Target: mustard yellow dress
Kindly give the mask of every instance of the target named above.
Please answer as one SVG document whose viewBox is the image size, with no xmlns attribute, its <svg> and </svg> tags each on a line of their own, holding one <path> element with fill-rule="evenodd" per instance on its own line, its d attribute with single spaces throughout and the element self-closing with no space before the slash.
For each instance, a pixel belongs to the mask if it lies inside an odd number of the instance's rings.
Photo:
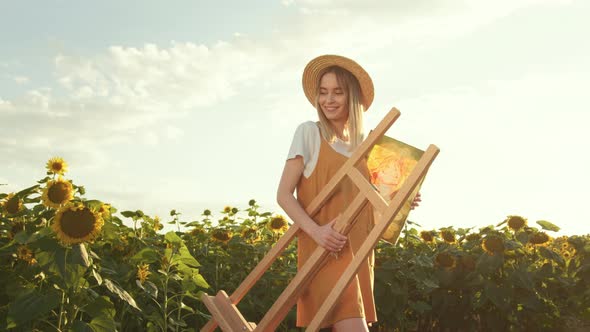
<svg viewBox="0 0 590 332">
<path fill-rule="evenodd" d="M 367 204 L 357 217 L 355 224 L 348 235 L 348 240 L 338 258 L 329 255 L 325 264 L 308 285 L 298 300 L 297 305 L 297 327 L 307 327 L 333 287 L 352 259 L 354 253 L 356 253 L 374 226 L 374 218 L 371 205 Z M 377 321 L 373 292 L 374 286 L 374 252 L 372 251 L 353 280 L 341 295 L 334 308 L 324 321 L 322 328 L 328 327 L 343 319 L 357 317 L 364 317 L 368 323 Z M 297 188 L 297 198 L 302 207 L 306 208 L 348 158 L 334 150 L 322 136 L 317 164 L 308 178 L 302 176 Z M 340 183 L 332 197 L 324 204 L 320 210 L 312 219 L 321 225 L 327 224 L 346 209 L 359 191 L 347 177 Z M 315 242 L 306 232 L 302 231 L 298 233 L 298 269 L 300 269 L 318 246 Z M 364 162 L 358 169 L 368 179 L 369 173 Z"/>
</svg>

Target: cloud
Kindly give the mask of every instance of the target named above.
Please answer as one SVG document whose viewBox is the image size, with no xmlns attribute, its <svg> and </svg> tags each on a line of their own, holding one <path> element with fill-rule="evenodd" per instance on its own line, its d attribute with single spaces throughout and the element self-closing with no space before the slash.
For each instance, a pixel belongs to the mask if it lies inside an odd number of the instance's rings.
<svg viewBox="0 0 590 332">
<path fill-rule="evenodd" d="M 424 45 L 468 31 L 520 8 L 538 3 L 530 0 L 495 2 L 489 5 L 479 2 L 446 1 L 435 6 L 425 1 L 415 1 L 410 5 L 387 1 L 372 1 L 360 4 L 356 1 L 333 2 L 333 1 L 294 1 L 301 8 L 309 8 L 309 15 L 298 16 L 293 25 L 282 25 L 273 40 L 255 40 L 239 36 L 209 45 L 186 42 L 172 42 L 167 48 L 149 43 L 139 47 L 111 46 L 105 52 L 88 57 L 61 54 L 55 58 L 56 81 L 60 84 L 49 87 L 35 87 L 22 96 L 11 100 L 0 100 L 0 107 L 5 123 L 25 131 L 10 130 L 0 133 L 2 141 L 15 137 L 26 146 L 39 146 L 39 142 L 52 146 L 81 137 L 94 142 L 99 149 L 114 143 L 136 140 L 135 132 L 148 128 L 155 128 L 171 119 L 181 117 L 198 109 L 210 109 L 244 91 L 270 96 L 269 103 L 261 105 L 263 109 L 279 109 L 294 103 L 284 103 L 284 98 L 295 99 L 288 86 L 298 85 L 300 69 L 309 58 L 322 52 L 338 52 L 359 57 L 377 59 L 376 52 L 397 43 Z M 144 143 L 153 144 L 160 139 L 152 135 L 144 136 Z M 566 1 L 545 1 L 541 3 L 569 3 Z M 19 156 L 13 153 L 7 157 L 18 160 Z M 20 151 L 19 155 L 38 151 Z M 163 140 L 171 136 L 164 133 Z M 24 75 L 19 81 L 26 82 Z"/>
<path fill-rule="evenodd" d="M 16 83 L 20 85 L 23 85 L 29 82 L 31 80 L 28 77 L 24 76 L 16 76 L 13 78 Z"/>
<path fill-rule="evenodd" d="M 434 6 L 426 0 L 408 2 L 386 1 L 344 1 L 337 4 L 333 1 L 282 1 L 288 9 L 297 8 L 300 12 L 281 23 L 275 28 L 270 39 L 254 38 L 238 35 L 207 45 L 196 42 L 173 42 L 169 45 L 137 44 L 138 46 L 114 45 L 96 54 L 81 56 L 66 53 L 58 55 L 54 62 L 55 81 L 48 86 L 40 86 L 34 81 L 28 81 L 29 90 L 21 96 L 0 101 L 0 114 L 3 129 L 0 133 L 0 153 L 6 161 L 4 167 L 39 169 L 50 155 L 66 155 L 69 162 L 83 169 L 98 171 L 113 165 L 112 151 L 141 144 L 153 146 L 181 138 L 185 133 L 170 122 L 196 112 L 212 112 L 230 107 L 234 113 L 246 108 L 252 114 L 236 125 L 246 127 L 266 121 L 273 124 L 271 132 L 277 135 L 314 114 L 302 112 L 310 109 L 300 89 L 301 69 L 310 58 L 323 53 L 342 53 L 356 59 L 377 77 L 381 75 L 379 69 L 402 53 L 411 54 L 414 48 L 436 48 L 440 43 L 471 33 L 482 26 L 529 6 L 553 4 L 562 5 L 569 1 L 498 1 L 491 3 L 471 1 L 443 1 Z M 488 100 L 500 108 L 501 100 L 489 99 L 478 90 L 455 90 L 401 102 L 416 110 L 416 114 L 424 113 L 442 103 L 455 106 L 463 103 L 463 115 L 474 121 L 482 121 L 466 111 L 483 105 Z M 510 87 L 511 82 L 490 82 L 488 89 Z M 444 113 L 431 118 L 431 126 L 438 125 L 434 119 L 445 120 Z M 504 95 L 518 90 L 513 85 L 511 90 L 501 90 Z M 459 139 L 456 133 L 450 133 L 448 140 Z M 180 184 L 161 194 L 174 193 Z M 446 138 L 427 137 L 439 142 Z"/>
</svg>

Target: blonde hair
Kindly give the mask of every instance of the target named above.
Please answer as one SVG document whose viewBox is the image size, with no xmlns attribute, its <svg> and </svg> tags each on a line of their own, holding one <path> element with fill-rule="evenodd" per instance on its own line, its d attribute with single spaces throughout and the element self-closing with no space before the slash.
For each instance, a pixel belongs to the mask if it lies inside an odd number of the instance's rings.
<svg viewBox="0 0 590 332">
<path fill-rule="evenodd" d="M 364 107 L 362 104 L 362 96 L 359 83 L 356 77 L 348 71 L 338 66 L 329 66 L 319 73 L 315 100 L 315 104 L 320 122 L 320 132 L 326 141 L 331 143 L 335 141 L 337 136 L 335 131 L 328 120 L 323 113 L 319 104 L 319 90 L 320 86 L 319 82 L 324 75 L 328 73 L 334 73 L 338 83 L 342 90 L 346 92 L 348 99 L 347 103 L 349 111 L 347 123 L 345 128 L 348 132 L 350 146 L 349 151 L 354 150 L 364 139 L 363 119 Z"/>
</svg>

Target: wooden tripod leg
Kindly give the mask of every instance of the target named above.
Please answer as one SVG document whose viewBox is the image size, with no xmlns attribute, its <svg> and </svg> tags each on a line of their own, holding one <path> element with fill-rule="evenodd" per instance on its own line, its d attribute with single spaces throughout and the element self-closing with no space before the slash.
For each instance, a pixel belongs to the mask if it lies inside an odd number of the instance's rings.
<svg viewBox="0 0 590 332">
<path fill-rule="evenodd" d="M 240 301 L 272 264 L 277 257 L 281 255 L 281 254 L 295 237 L 300 228 L 296 225 L 292 225 L 289 229 L 279 240 L 251 272 L 235 291 L 231 294 L 230 299 L 233 304 L 238 304 Z M 217 321 L 214 319 L 216 316 L 212 311 L 213 317 L 205 326 L 201 328 L 200 332 L 213 332 L 217 326 Z M 202 299 L 207 296 L 207 294 L 203 294 Z"/>
<path fill-rule="evenodd" d="M 318 312 L 306 330 L 307 331 L 318 331 L 322 322 L 333 308 L 337 300 L 342 293 L 357 273 L 361 265 L 367 258 L 395 216 L 401 209 L 404 203 L 426 173 L 429 167 L 440 150 L 435 145 L 430 145 L 398 193 L 391 202 L 389 206 L 378 222 L 363 243 L 355 255 L 352 261 L 338 281 L 320 308 Z M 398 225 L 400 229 L 404 225 Z"/>
<path fill-rule="evenodd" d="M 255 331 L 274 331 L 293 306 L 307 285 L 322 267 L 324 260 L 329 252 L 322 247 L 318 246 L 276 301 L 259 323 Z M 359 193 L 343 214 L 338 224 L 350 223 L 359 213 L 366 203 L 366 199 L 363 195 Z"/>
</svg>

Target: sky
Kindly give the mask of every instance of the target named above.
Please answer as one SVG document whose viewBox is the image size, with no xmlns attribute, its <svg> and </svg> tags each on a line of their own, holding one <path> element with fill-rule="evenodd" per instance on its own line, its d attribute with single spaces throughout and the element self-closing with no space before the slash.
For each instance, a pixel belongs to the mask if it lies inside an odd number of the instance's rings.
<svg viewBox="0 0 590 332">
<path fill-rule="evenodd" d="M 375 100 L 366 114 L 366 129 L 374 128 L 393 106 L 402 113 L 387 135 L 424 150 L 432 143 L 441 149 L 421 187 L 422 202 L 408 218 L 427 229 L 451 226 L 476 229 L 503 221 L 509 215 L 521 215 L 534 227 L 537 220 L 547 220 L 562 228 L 556 235 L 590 234 L 590 211 L 587 207 L 590 161 L 588 124 L 590 120 L 590 45 L 588 41 L 590 2 L 582 0 L 414 1 L 368 0 L 165 1 L 0 1 L 0 173 L 0 192 L 18 191 L 33 185 L 45 176 L 45 164 L 51 157 L 60 156 L 70 165 L 66 177 L 87 189 L 85 197 L 110 203 L 119 210 L 138 210 L 170 220 L 169 211 L 176 208 L 184 221 L 199 220 L 205 208 L 217 213 L 227 205 L 245 209 L 250 199 L 256 199 L 262 210 L 284 214 L 276 202 L 276 191 L 295 128 L 301 123 L 318 117 L 301 90 L 301 74 L 308 61 L 321 54 L 340 54 L 358 61 L 371 76 L 375 85 Z"/>
</svg>

